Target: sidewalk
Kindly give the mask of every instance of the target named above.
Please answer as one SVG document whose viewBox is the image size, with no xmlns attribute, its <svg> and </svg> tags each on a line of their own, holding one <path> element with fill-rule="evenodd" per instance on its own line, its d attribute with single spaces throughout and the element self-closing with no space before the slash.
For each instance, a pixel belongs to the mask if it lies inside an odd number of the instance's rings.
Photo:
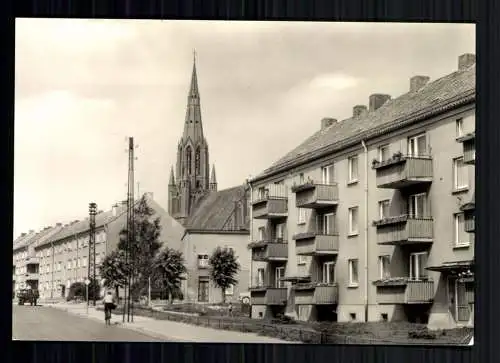
<svg viewBox="0 0 500 363">
<path fill-rule="evenodd" d="M 215 343 L 271 343 L 275 344 L 280 343 L 292 343 L 283 340 L 262 336 L 255 334 L 213 329 L 204 327 L 190 325 L 182 323 L 163 320 L 156 320 L 152 318 L 140 316 L 134 316 L 134 323 L 122 323 L 122 314 L 113 314 L 112 322 L 126 328 L 147 334 L 159 339 L 172 340 L 180 342 Z M 90 306 L 87 313 L 87 304 L 81 304 L 57 303 L 59 304 L 47 304 L 46 306 L 63 310 L 74 314 L 101 321 L 104 325 L 104 313 L 101 311 L 97 311 L 94 307 Z"/>
</svg>

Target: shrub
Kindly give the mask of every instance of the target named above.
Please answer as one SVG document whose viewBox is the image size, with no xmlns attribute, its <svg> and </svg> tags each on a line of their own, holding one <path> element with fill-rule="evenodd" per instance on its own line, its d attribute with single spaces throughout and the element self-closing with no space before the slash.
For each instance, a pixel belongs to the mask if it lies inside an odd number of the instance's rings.
<svg viewBox="0 0 500 363">
<path fill-rule="evenodd" d="M 421 329 L 423 330 L 410 330 L 408 333 L 408 338 L 413 339 L 425 339 L 429 340 L 436 339 L 437 337 L 437 333 L 432 331 Z"/>
</svg>

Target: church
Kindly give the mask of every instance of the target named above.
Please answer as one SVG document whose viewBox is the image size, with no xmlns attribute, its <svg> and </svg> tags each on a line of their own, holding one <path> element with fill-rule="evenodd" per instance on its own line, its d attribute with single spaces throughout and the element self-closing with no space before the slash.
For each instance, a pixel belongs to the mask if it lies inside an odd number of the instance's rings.
<svg viewBox="0 0 500 363">
<path fill-rule="evenodd" d="M 184 226 L 185 231 L 181 241 L 182 250 L 188 272 L 187 277 L 183 284 L 184 299 L 190 302 L 209 303 L 219 303 L 222 299 L 222 292 L 213 285 L 209 278 L 209 270 L 208 259 L 215 248 L 219 246 L 233 249 L 240 265 L 240 271 L 237 277 L 239 283 L 226 291 L 226 301 L 238 301 L 240 294 L 248 292 L 250 282 L 250 252 L 247 248 L 249 236 L 249 190 L 246 183 L 223 190 L 218 190 L 215 166 L 210 167 L 208 143 L 204 135 L 196 63 L 196 57 L 194 57 L 182 137 L 178 143 L 176 166 L 171 168 L 168 189 L 169 198 L 168 211 L 171 216 Z"/>
</svg>

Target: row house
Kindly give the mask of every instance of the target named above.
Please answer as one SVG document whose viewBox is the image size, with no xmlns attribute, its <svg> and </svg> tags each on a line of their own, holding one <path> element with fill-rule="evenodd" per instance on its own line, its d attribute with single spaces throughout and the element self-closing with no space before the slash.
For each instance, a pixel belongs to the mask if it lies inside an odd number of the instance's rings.
<svg viewBox="0 0 500 363">
<path fill-rule="evenodd" d="M 407 321 L 427 323 L 431 327 L 449 327 L 472 324 L 474 235 L 465 231 L 473 215 L 474 170 L 468 158 L 474 158 L 473 152 L 464 152 L 475 129 L 475 55 L 465 54 L 459 57 L 457 71 L 431 82 L 427 76 L 415 76 L 410 79 L 410 91 L 396 98 L 383 94 L 374 94 L 369 97 L 369 106 L 354 105 L 352 117 L 339 122 L 332 118 L 323 119 L 319 131 L 259 175 L 250 181 L 252 192 L 251 241 L 252 260 L 251 293 L 252 316 L 256 318 L 286 314 L 302 320 L 367 321 Z"/>
</svg>

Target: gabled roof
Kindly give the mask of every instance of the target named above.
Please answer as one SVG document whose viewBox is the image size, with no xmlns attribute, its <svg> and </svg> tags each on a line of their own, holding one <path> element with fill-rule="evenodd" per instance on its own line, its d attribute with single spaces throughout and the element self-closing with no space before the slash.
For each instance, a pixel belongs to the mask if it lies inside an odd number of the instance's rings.
<svg viewBox="0 0 500 363">
<path fill-rule="evenodd" d="M 27 247 L 33 244 L 37 247 L 41 243 L 42 243 L 60 230 L 62 227 L 57 226 L 53 227 L 47 227 L 36 233 L 30 234 L 28 238 L 25 238 L 14 245 L 14 251 L 22 248 Z"/>
<path fill-rule="evenodd" d="M 195 209 L 194 213 L 188 218 L 185 225 L 187 230 L 206 231 L 224 231 L 231 230 L 227 223 L 231 219 L 232 215 L 235 210 L 235 200 L 240 200 L 244 198 L 246 190 L 246 186 L 243 185 L 210 193 L 203 198 Z M 248 225 L 244 227 L 248 230 Z"/>
<path fill-rule="evenodd" d="M 317 132 L 251 181 L 256 181 L 304 163 L 313 158 L 322 156 L 335 151 L 351 146 L 366 140 L 424 119 L 458 106 L 475 101 L 475 64 L 466 69 L 457 71 L 427 84 L 416 92 L 409 92 L 387 102 L 377 110 L 371 111 L 360 117 L 347 119 L 333 124 Z"/>
<path fill-rule="evenodd" d="M 13 251 L 23 248 L 28 246 L 32 240 L 37 234 L 38 233 L 33 231 L 31 232 L 26 234 L 26 235 L 18 237 L 14 242 L 13 245 Z"/>
</svg>

